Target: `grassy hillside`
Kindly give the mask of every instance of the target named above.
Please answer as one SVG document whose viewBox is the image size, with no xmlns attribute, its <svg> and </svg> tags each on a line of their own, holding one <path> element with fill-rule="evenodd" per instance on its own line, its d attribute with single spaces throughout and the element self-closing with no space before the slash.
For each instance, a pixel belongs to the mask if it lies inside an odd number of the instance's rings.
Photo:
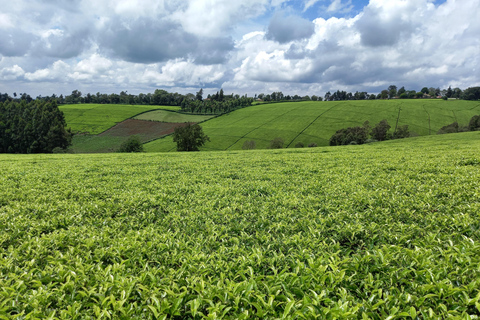
<svg viewBox="0 0 480 320">
<path fill-rule="evenodd" d="M 146 112 L 134 117 L 134 119 L 142 120 L 161 121 L 159 122 L 177 123 L 194 122 L 196 123 L 204 121 L 210 119 L 215 116 L 211 115 L 196 115 L 180 113 L 163 110 L 153 110 L 155 111 Z"/>
<path fill-rule="evenodd" d="M 75 104 L 71 105 L 62 105 L 58 108 L 63 111 L 68 127 L 72 128 L 72 132 L 79 132 L 93 134 L 98 134 L 112 127 L 117 123 L 132 117 L 140 113 L 156 109 L 179 110 L 179 107 L 161 106 L 119 105 L 93 104 Z"/>
<path fill-rule="evenodd" d="M 125 319 L 206 318 L 243 319 L 251 318 L 332 319 L 473 319 L 480 316 L 480 132 L 414 138 L 370 145 L 305 149 L 155 154 L 37 155 L 0 155 L 0 318 L 104 318 Z"/>
<path fill-rule="evenodd" d="M 283 138 L 286 146 L 294 147 L 297 142 L 303 142 L 306 146 L 310 143 L 315 143 L 320 146 L 327 145 L 330 138 L 338 129 L 360 125 L 368 119 L 373 126 L 383 119 L 387 119 L 393 128 L 399 118 L 398 125 L 409 125 L 410 130 L 419 135 L 435 134 L 442 127 L 455 121 L 461 124 L 467 123 L 473 115 L 480 114 L 480 103 L 471 101 L 415 100 L 390 100 L 386 101 L 351 101 L 329 102 L 305 102 L 258 105 L 238 110 L 231 113 L 208 121 L 202 124 L 205 132 L 212 140 L 204 146 L 204 150 L 230 150 L 241 149 L 245 140 L 255 140 L 257 148 L 267 148 L 270 141 L 277 137 Z M 170 136 L 150 143 L 145 146 L 148 151 L 170 151 L 175 150 L 175 146 Z"/>
</svg>

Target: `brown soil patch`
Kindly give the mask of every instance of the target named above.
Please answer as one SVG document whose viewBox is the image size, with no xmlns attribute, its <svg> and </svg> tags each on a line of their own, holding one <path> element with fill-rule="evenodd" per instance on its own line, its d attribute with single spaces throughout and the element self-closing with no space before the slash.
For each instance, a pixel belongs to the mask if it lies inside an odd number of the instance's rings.
<svg viewBox="0 0 480 320">
<path fill-rule="evenodd" d="M 195 124 L 193 123 L 169 123 L 153 121 L 142 120 L 132 119 L 128 119 L 124 121 L 117 124 L 116 125 L 100 134 L 98 136 L 113 136 L 124 137 L 132 135 L 138 135 L 143 142 L 159 138 L 166 135 L 173 133 L 176 127 L 183 127 L 189 124 Z"/>
</svg>

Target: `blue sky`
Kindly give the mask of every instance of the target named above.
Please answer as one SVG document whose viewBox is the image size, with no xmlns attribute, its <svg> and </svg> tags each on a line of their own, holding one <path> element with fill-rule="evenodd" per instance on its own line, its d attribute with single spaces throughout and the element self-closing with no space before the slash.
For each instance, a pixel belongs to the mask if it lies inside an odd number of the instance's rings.
<svg viewBox="0 0 480 320">
<path fill-rule="evenodd" d="M 323 95 L 328 91 L 336 90 L 378 92 L 392 84 L 419 91 L 423 86 L 445 88 L 449 86 L 463 88 L 480 85 L 480 41 L 479 0 L 429 0 L 291 0 L 123 0 L 0 0 L 0 93 L 27 92 L 33 95 L 67 94 L 76 89 L 86 93 L 127 91 L 131 93 L 152 92 L 158 88 L 184 93 L 197 91 L 203 87 L 208 94 L 222 88 L 227 92 L 254 94 L 281 91 L 287 94 Z"/>
</svg>

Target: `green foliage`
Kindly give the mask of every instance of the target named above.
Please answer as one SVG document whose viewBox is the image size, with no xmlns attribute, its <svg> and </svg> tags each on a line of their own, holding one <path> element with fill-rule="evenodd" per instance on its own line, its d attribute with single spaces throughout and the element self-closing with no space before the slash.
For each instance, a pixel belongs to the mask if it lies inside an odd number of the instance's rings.
<svg viewBox="0 0 480 320">
<path fill-rule="evenodd" d="M 135 135 L 129 137 L 126 141 L 121 144 L 118 150 L 118 152 L 125 153 L 139 152 L 143 152 L 144 151 L 142 142 L 141 141 L 139 137 Z"/>
<path fill-rule="evenodd" d="M 480 130 L 480 115 L 475 115 L 470 119 L 468 127 L 469 131 L 476 131 Z"/>
<path fill-rule="evenodd" d="M 313 142 L 311 143 L 309 143 L 308 146 L 309 147 L 311 148 L 319 146 L 315 143 Z"/>
<path fill-rule="evenodd" d="M 201 126 L 197 124 L 193 125 L 189 124 L 184 127 L 176 127 L 173 136 L 173 141 L 177 143 L 177 151 L 199 151 L 199 147 L 203 146 L 206 141 L 210 141 L 209 137 L 206 135 L 204 133 Z"/>
<path fill-rule="evenodd" d="M 364 144 L 368 137 L 368 130 L 364 127 L 350 127 L 352 128 L 341 129 L 336 132 L 330 139 L 330 145 L 333 146 L 345 145 L 352 144 L 353 141 L 356 144 Z"/>
<path fill-rule="evenodd" d="M 295 148 L 304 148 L 304 146 L 305 146 L 303 142 L 299 142 L 295 144 Z"/>
<path fill-rule="evenodd" d="M 256 144 L 254 140 L 246 140 L 243 145 L 242 149 L 245 150 L 251 150 L 256 148 Z"/>
<path fill-rule="evenodd" d="M 480 100 L 480 87 L 472 87 L 463 91 L 462 98 L 462 99 L 469 100 Z"/>
<path fill-rule="evenodd" d="M 274 139 L 270 142 L 270 148 L 273 149 L 279 149 L 283 148 L 284 144 L 284 142 L 283 138 L 279 137 L 278 137 Z"/>
<path fill-rule="evenodd" d="M 388 131 L 391 127 L 386 119 L 381 120 L 376 126 L 372 128 L 371 133 L 372 138 L 378 141 L 382 141 L 387 140 L 387 133 Z"/>
<path fill-rule="evenodd" d="M 453 135 L 423 137 L 355 147 L 204 153 L 76 155 L 0 155 L 0 318 L 19 319 L 225 319 L 473 319 L 480 314 L 480 208 L 479 131 Z"/>
<path fill-rule="evenodd" d="M 439 134 L 457 133 L 459 133 L 459 125 L 457 122 L 453 122 L 452 124 L 446 125 L 439 129 L 440 130 L 436 133 Z"/>
<path fill-rule="evenodd" d="M 27 103 L 24 99 L 20 102 L 12 101 L 8 103 L 0 103 L 0 153 L 50 153 L 56 148 L 66 149 L 71 143 L 72 135 L 69 129 L 67 130 L 63 113 L 58 108 L 55 102 L 35 101 Z"/>
<path fill-rule="evenodd" d="M 396 131 L 393 135 L 393 139 L 401 139 L 410 137 L 410 133 L 408 125 L 402 125 L 404 126 L 399 126 Z"/>
</svg>

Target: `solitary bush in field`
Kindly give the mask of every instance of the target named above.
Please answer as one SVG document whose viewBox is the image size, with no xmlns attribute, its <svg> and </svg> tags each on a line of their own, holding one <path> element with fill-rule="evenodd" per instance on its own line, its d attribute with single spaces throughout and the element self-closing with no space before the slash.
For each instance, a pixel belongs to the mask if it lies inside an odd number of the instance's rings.
<svg viewBox="0 0 480 320">
<path fill-rule="evenodd" d="M 143 146 L 138 136 L 130 136 L 126 141 L 122 143 L 118 150 L 118 152 L 128 153 L 135 152 L 142 152 L 144 151 Z"/>
<path fill-rule="evenodd" d="M 183 127 L 176 127 L 173 136 L 173 141 L 177 143 L 177 151 L 199 151 L 199 147 L 204 146 L 205 142 L 210 141 L 209 136 L 205 135 L 200 125 L 196 124 L 192 125 L 188 124 L 187 126 Z"/>
<path fill-rule="evenodd" d="M 284 140 L 282 138 L 278 137 L 274 139 L 270 142 L 270 148 L 273 149 L 278 149 L 283 148 L 284 142 Z"/>
<path fill-rule="evenodd" d="M 309 144 L 308 147 L 315 147 L 319 146 L 315 143 L 313 142 Z"/>
<path fill-rule="evenodd" d="M 251 150 L 256 148 L 256 144 L 254 140 L 249 140 L 245 141 L 242 147 L 243 150 Z"/>
<path fill-rule="evenodd" d="M 295 148 L 304 148 L 304 143 L 302 142 L 298 142 L 295 146 Z"/>
</svg>

